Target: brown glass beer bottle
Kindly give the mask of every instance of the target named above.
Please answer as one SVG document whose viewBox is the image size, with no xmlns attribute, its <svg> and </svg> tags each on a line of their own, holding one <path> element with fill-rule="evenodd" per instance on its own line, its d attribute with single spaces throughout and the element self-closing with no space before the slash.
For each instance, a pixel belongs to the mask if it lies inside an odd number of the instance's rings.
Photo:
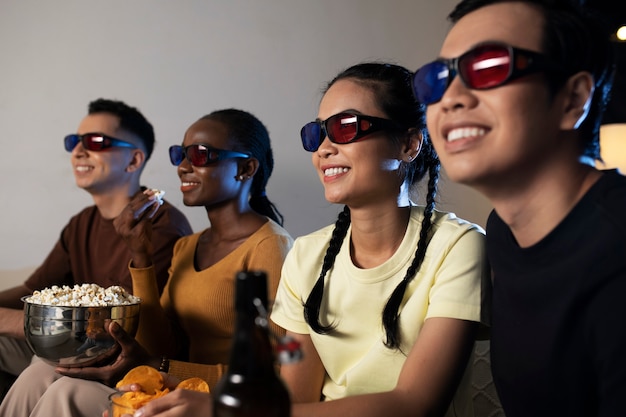
<svg viewBox="0 0 626 417">
<path fill-rule="evenodd" d="M 286 387 L 276 372 L 274 354 L 266 326 L 259 325 L 260 310 L 267 311 L 267 278 L 265 272 L 239 272 L 236 276 L 235 301 L 236 317 L 236 326 L 228 371 L 212 391 L 214 417 L 290 417 L 290 398 Z M 262 308 L 257 307 L 260 302 Z"/>
</svg>

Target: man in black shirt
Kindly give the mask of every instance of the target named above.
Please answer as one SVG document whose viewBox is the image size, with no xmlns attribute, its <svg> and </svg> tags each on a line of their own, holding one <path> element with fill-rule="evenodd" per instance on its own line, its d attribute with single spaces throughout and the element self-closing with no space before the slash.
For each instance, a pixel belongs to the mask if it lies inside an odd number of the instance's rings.
<svg viewBox="0 0 626 417">
<path fill-rule="evenodd" d="M 488 255 L 493 269 L 492 366 L 494 381 L 507 417 L 527 416 L 608 417 L 623 415 L 626 392 L 626 337 L 621 321 L 626 317 L 626 227 L 622 217 L 626 210 L 626 178 L 616 171 L 600 171 L 593 166 L 599 155 L 598 127 L 612 82 L 612 51 L 607 27 L 568 0 L 462 0 L 449 17 L 454 24 L 442 45 L 440 59 L 424 66 L 414 75 L 414 93 L 427 108 L 427 127 L 445 170 L 452 180 L 471 186 L 486 196 L 494 207 L 487 224 Z"/>
</svg>

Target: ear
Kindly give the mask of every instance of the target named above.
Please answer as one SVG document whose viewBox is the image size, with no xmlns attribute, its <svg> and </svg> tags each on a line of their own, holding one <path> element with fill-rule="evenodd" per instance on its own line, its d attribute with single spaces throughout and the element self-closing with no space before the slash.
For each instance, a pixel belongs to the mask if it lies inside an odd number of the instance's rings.
<svg viewBox="0 0 626 417">
<path fill-rule="evenodd" d="M 594 83 L 593 76 L 588 72 L 579 72 L 570 77 L 564 87 L 565 94 L 564 111 L 563 117 L 560 126 L 562 130 L 573 130 L 578 128 L 585 119 L 589 111 L 594 91 Z"/>
<path fill-rule="evenodd" d="M 144 166 L 145 160 L 145 155 L 143 151 L 139 149 L 133 149 L 131 152 L 131 158 L 126 168 L 126 172 L 134 172 L 140 170 Z"/>
<path fill-rule="evenodd" d="M 238 171 L 238 176 L 244 176 L 242 177 L 252 178 L 258 170 L 259 166 L 259 162 L 255 157 L 251 157 L 244 160 L 239 164 Z"/>
<path fill-rule="evenodd" d="M 412 162 L 418 155 L 421 150 L 422 145 L 423 141 L 423 137 L 422 130 L 417 128 L 410 128 L 407 133 L 407 139 L 404 143 L 402 147 L 402 155 L 401 159 L 408 163 Z"/>
</svg>

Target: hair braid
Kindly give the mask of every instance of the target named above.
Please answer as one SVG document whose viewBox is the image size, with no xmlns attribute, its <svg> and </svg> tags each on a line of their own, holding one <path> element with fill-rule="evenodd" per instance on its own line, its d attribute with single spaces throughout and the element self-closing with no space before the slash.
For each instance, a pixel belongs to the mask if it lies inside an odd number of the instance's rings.
<svg viewBox="0 0 626 417">
<path fill-rule="evenodd" d="M 399 310 L 408 284 L 412 281 L 423 262 L 430 239 L 430 234 L 432 226 L 432 215 L 435 208 L 435 197 L 437 193 L 437 188 L 440 166 L 438 158 L 431 145 L 423 148 L 425 165 L 428 166 L 429 176 L 427 199 L 420 231 L 420 235 L 415 256 L 404 277 L 394 290 L 389 299 L 383 311 L 383 325 L 386 335 L 385 346 L 392 348 L 399 348 L 401 343 L 401 337 L 399 333 Z"/>
<path fill-rule="evenodd" d="M 335 327 L 331 324 L 323 326 L 320 322 L 319 316 L 324 290 L 324 279 L 328 271 L 333 265 L 336 257 L 341 247 L 350 224 L 350 209 L 345 205 L 343 210 L 339 215 L 334 228 L 323 262 L 322 268 L 318 279 L 311 291 L 304 305 L 304 316 L 306 321 L 315 332 L 321 334 L 327 334 Z"/>
</svg>

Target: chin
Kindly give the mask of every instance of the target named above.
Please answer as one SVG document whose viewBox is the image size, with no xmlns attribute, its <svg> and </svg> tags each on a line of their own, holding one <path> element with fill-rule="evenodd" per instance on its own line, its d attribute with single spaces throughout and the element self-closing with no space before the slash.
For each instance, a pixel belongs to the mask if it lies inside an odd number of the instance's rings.
<svg viewBox="0 0 626 417">
<path fill-rule="evenodd" d="M 469 186 L 472 186 L 476 184 L 480 177 L 476 171 L 476 170 L 469 167 L 465 167 L 457 165 L 450 169 L 444 169 L 444 173 L 446 178 L 451 181 L 457 183 Z"/>
<path fill-rule="evenodd" d="M 343 204 L 343 199 L 341 198 L 337 195 L 333 194 L 325 193 L 325 198 L 329 203 L 336 204 Z"/>
</svg>

